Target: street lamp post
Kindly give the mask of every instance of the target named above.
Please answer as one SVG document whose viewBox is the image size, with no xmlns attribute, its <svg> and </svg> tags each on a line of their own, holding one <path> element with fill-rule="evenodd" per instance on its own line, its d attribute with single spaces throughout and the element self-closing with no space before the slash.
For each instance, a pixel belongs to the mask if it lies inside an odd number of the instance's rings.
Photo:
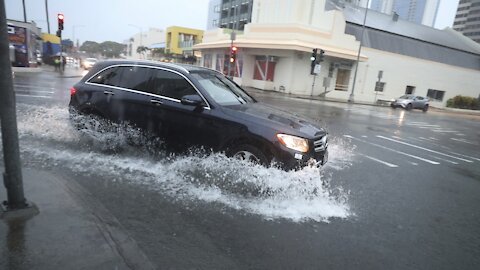
<svg viewBox="0 0 480 270">
<path fill-rule="evenodd" d="M 50 28 L 49 19 L 48 4 L 48 0 L 45 0 L 45 6 L 46 14 L 46 18 L 47 24 L 48 34 L 50 34 Z"/>
<path fill-rule="evenodd" d="M 365 14 L 363 22 L 361 34 L 360 43 L 357 55 L 355 72 L 352 86 L 352 90 L 348 100 L 349 103 L 353 103 L 354 101 L 354 94 L 356 83 L 357 74 L 358 72 L 360 59 L 361 51 L 363 43 L 365 28 L 368 11 L 369 4 L 370 0 L 367 0 L 367 4 L 365 10 Z"/>
<path fill-rule="evenodd" d="M 76 47 L 75 44 L 76 40 L 75 39 L 75 29 L 78 27 L 85 27 L 85 25 L 73 25 L 72 28 L 72 40 L 74 44 L 73 45 L 74 49 Z"/>
</svg>

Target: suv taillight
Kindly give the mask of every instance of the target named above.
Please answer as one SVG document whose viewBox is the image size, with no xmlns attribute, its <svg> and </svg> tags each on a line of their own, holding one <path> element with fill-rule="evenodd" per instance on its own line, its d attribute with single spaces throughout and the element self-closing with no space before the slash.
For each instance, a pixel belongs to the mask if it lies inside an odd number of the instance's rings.
<svg viewBox="0 0 480 270">
<path fill-rule="evenodd" d="M 71 87 L 70 90 L 70 95 L 73 96 L 75 95 L 77 90 L 73 87 Z"/>
</svg>

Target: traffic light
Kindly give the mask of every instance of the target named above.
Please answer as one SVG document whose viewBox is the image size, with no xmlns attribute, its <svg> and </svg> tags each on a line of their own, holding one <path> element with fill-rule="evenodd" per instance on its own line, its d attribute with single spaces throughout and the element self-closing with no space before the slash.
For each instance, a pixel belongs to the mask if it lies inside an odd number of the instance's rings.
<svg viewBox="0 0 480 270">
<path fill-rule="evenodd" d="M 62 13 L 58 13 L 60 14 L 57 14 L 58 24 L 58 30 L 63 30 L 64 28 L 64 15 Z"/>
<path fill-rule="evenodd" d="M 237 53 L 238 48 L 236 46 L 232 46 L 231 49 L 230 58 L 230 62 L 233 63 L 236 61 Z"/>
<path fill-rule="evenodd" d="M 317 63 L 323 62 L 324 60 L 324 55 L 325 51 L 321 49 L 320 48 L 320 52 L 317 58 Z"/>
<path fill-rule="evenodd" d="M 314 70 L 315 66 L 317 62 L 317 54 L 318 48 L 317 50 L 316 48 L 312 50 L 312 54 L 310 59 L 311 61 L 311 75 L 315 75 Z"/>
<path fill-rule="evenodd" d="M 62 31 L 61 30 L 57 30 L 56 34 L 58 38 L 59 36 L 61 39 L 62 34 Z"/>
<path fill-rule="evenodd" d="M 317 53 L 318 49 L 314 48 L 316 49 L 313 49 L 312 54 L 310 60 L 313 62 L 311 63 L 315 63 L 317 58 Z"/>
</svg>

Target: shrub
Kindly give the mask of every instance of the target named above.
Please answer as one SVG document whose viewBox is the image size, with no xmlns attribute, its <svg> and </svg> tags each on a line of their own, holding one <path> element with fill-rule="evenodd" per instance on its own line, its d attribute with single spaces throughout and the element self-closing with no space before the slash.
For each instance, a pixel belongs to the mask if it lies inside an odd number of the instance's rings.
<svg viewBox="0 0 480 270">
<path fill-rule="evenodd" d="M 453 98 L 447 100 L 447 107 L 457 108 L 464 109 L 478 110 L 479 108 L 480 103 L 478 99 L 476 98 L 458 95 Z"/>
</svg>

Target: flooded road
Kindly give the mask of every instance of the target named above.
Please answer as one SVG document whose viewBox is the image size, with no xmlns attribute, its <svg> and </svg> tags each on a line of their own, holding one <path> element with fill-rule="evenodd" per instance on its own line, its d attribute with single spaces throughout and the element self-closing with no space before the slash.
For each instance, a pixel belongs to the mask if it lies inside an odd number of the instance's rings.
<svg viewBox="0 0 480 270">
<path fill-rule="evenodd" d="M 50 72 L 28 77 L 16 76 L 16 83 L 23 87 L 17 97 L 18 123 L 23 167 L 51 173 L 81 185 L 103 206 L 114 215 L 152 262 L 161 269 L 438 269 L 477 269 L 480 264 L 480 168 L 480 122 L 475 118 L 429 112 L 393 110 L 385 108 L 296 99 L 271 93 L 251 91 L 257 98 L 267 103 L 314 119 L 329 130 L 331 140 L 329 145 L 330 157 L 326 167 L 287 172 L 274 168 L 266 168 L 228 158 L 221 154 L 195 150 L 183 155 L 173 155 L 161 149 L 161 142 L 150 143 L 137 130 L 121 126 L 114 132 L 81 134 L 70 125 L 68 110 L 69 89 L 78 78 L 59 78 Z M 37 86 L 50 87 L 48 97 L 38 97 Z M 95 127 L 95 122 L 85 119 L 85 123 Z"/>
</svg>

